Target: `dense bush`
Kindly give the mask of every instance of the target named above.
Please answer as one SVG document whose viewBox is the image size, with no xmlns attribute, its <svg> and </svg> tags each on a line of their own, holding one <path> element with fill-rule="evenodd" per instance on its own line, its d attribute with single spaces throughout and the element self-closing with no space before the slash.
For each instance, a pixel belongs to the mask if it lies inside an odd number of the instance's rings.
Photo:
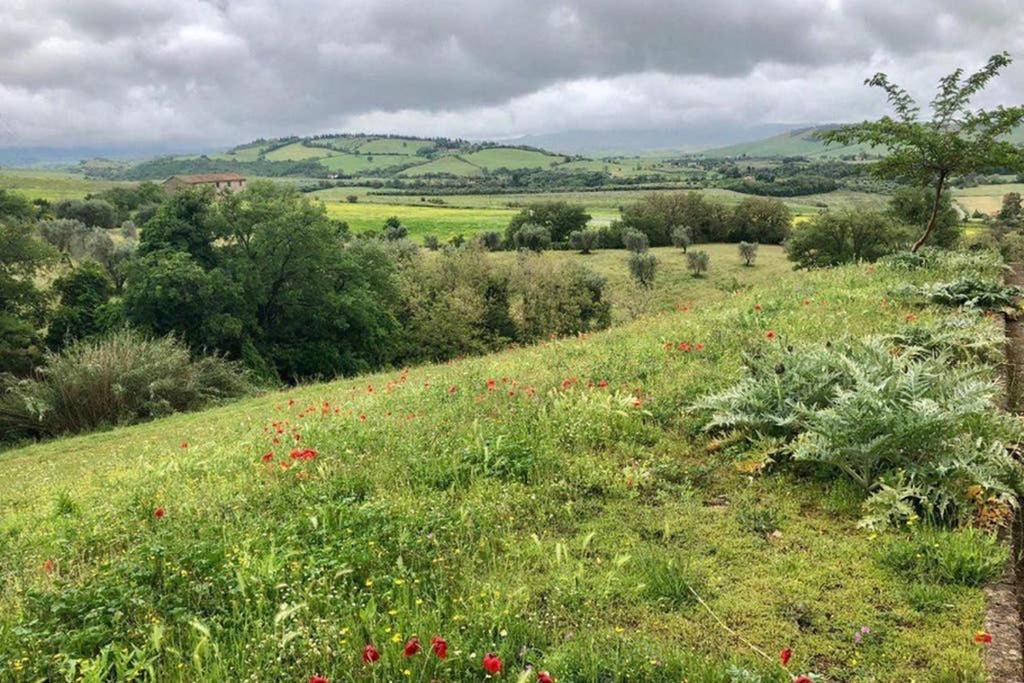
<svg viewBox="0 0 1024 683">
<path fill-rule="evenodd" d="M 521 342 L 530 342 L 553 336 L 563 336 L 603 329 L 609 326 L 611 321 L 611 305 L 604 297 L 605 278 L 589 269 L 572 262 L 558 262 L 533 256 L 526 256 L 520 260 L 513 278 L 514 289 L 519 303 L 517 322 Z"/>
<path fill-rule="evenodd" d="M 90 227 L 107 228 L 112 228 L 119 225 L 118 213 L 114 206 L 109 202 L 99 199 L 89 199 L 85 200 L 63 200 L 54 205 L 54 213 L 59 218 L 79 221 Z"/>
<path fill-rule="evenodd" d="M 799 462 L 822 466 L 845 475 L 867 494 L 864 523 L 873 526 L 910 521 L 920 517 L 937 523 L 958 524 L 980 515 L 1012 508 L 1022 488 L 1019 470 L 1005 450 L 1002 441 L 1019 438 L 1021 429 L 995 407 L 1000 387 L 975 365 L 949 362 L 946 356 L 909 347 L 895 353 L 883 339 L 793 350 L 777 342 L 746 358 L 747 374 L 739 383 L 700 402 L 697 407 L 710 411 L 707 429 L 734 429 L 754 440 L 777 438 L 777 451 Z"/>
<path fill-rule="evenodd" d="M 754 241 L 771 244 L 781 244 L 789 234 L 791 219 L 790 210 L 780 200 L 765 198 L 747 198 L 731 210 L 719 203 L 709 202 L 698 192 L 653 193 L 622 209 L 621 225 L 612 231 L 622 234 L 629 230 L 639 231 L 648 237 L 651 246 L 687 246 L 691 243 Z"/>
<path fill-rule="evenodd" d="M 904 293 L 919 293 L 932 302 L 953 306 L 972 307 L 984 310 L 1016 309 L 1015 299 L 1024 295 L 1024 290 L 1018 287 L 1005 285 L 1001 282 L 970 275 L 950 282 L 934 283 L 917 288 L 910 286 L 899 290 Z"/>
<path fill-rule="evenodd" d="M 249 391 L 249 383 L 237 367 L 221 358 L 208 356 L 193 360 L 187 347 L 170 336 L 151 340 L 132 330 L 122 330 L 101 338 L 74 343 L 58 354 L 48 354 L 44 363 L 29 380 L 5 381 L 0 399 L 0 432 L 21 438 L 51 436 L 90 430 L 106 425 L 124 424 L 177 411 L 195 409 L 215 400 L 239 396 Z"/>
<path fill-rule="evenodd" d="M 431 251 L 435 251 L 439 249 L 440 245 L 439 239 L 436 235 L 428 234 L 423 236 L 423 240 L 424 246 Z"/>
<path fill-rule="evenodd" d="M 459 355 L 483 353 L 500 348 L 517 338 L 517 330 L 510 312 L 510 276 L 477 248 L 445 253 L 431 258 L 417 258 L 402 270 L 402 303 L 398 317 L 402 327 L 402 347 L 398 355 L 404 361 L 445 360 Z"/>
<path fill-rule="evenodd" d="M 786 244 L 787 256 L 801 268 L 831 266 L 854 261 L 874 261 L 903 247 L 910 242 L 910 234 L 905 226 L 895 222 L 891 217 L 877 212 L 845 210 L 836 212 L 829 211 L 817 215 L 795 228 Z"/>
<path fill-rule="evenodd" d="M 567 241 L 570 234 L 576 231 L 585 229 L 591 217 L 582 206 L 573 205 L 563 201 L 538 202 L 525 208 L 512 218 L 506 232 L 506 242 L 510 244 L 516 244 L 516 234 L 526 226 L 540 226 L 546 229 L 551 242 L 560 243 Z"/>
<path fill-rule="evenodd" d="M 523 249 L 536 252 L 540 252 L 550 248 L 552 241 L 549 229 L 541 225 L 525 224 L 518 227 L 512 234 L 511 244 L 517 249 Z"/>
<path fill-rule="evenodd" d="M 485 231 L 478 234 L 477 239 L 488 251 L 498 251 L 502 246 L 503 239 L 500 233 L 496 231 Z"/>
<path fill-rule="evenodd" d="M 652 253 L 645 251 L 633 251 L 629 257 L 628 264 L 631 275 L 636 283 L 643 288 L 648 288 L 653 287 L 657 265 L 657 259 Z"/>
<path fill-rule="evenodd" d="M 906 187 L 894 191 L 889 206 L 889 213 L 896 222 L 910 227 L 910 234 L 923 231 L 930 218 L 934 202 L 934 191 L 928 188 Z M 957 243 L 961 235 L 961 223 L 958 212 L 954 206 L 951 193 L 946 192 L 942 195 L 934 229 L 927 243 L 932 246 L 948 248 Z"/>
</svg>

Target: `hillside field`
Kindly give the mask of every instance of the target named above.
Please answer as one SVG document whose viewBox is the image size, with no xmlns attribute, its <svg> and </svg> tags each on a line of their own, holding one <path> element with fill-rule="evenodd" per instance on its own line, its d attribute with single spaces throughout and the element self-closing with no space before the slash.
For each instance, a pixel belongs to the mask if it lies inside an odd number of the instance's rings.
<svg viewBox="0 0 1024 683">
<path fill-rule="evenodd" d="M 896 272 L 881 264 L 798 273 L 775 267 L 767 250 L 753 286 L 598 333 L 444 364 L 427 365 L 276 392 L 211 410 L 5 452 L 0 489 L 0 680 L 66 680 L 109 666 L 122 679 L 142 670 L 164 681 L 305 680 L 317 673 L 335 681 L 482 680 L 484 652 L 501 658 L 505 680 L 515 680 L 530 666 L 563 681 L 785 681 L 810 670 L 831 681 L 981 681 L 982 650 L 971 637 L 983 624 L 983 589 L 929 582 L 886 563 L 887 552 L 908 532 L 859 530 L 861 494 L 839 477 L 809 478 L 750 466 L 759 455 L 707 435 L 689 405 L 740 377 L 742 356 L 778 344 L 799 346 L 938 323 L 949 309 L 907 307 L 887 301 L 896 285 L 951 276 L 929 269 Z M 429 641 L 437 634 L 448 641 L 447 659 L 434 658 Z M 416 635 L 425 651 L 403 659 L 402 645 Z M 360 660 L 370 642 L 382 656 L 370 666 Z M 791 647 L 793 659 L 783 669 L 776 654 Z M 711 273 L 726 259 L 714 254 Z"/>
</svg>

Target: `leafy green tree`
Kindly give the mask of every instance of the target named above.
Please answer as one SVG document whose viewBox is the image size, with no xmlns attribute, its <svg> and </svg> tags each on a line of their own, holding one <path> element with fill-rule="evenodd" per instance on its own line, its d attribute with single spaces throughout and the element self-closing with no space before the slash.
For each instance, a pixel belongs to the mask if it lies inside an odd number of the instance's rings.
<svg viewBox="0 0 1024 683">
<path fill-rule="evenodd" d="M 180 251 L 190 254 L 198 265 L 208 269 L 216 264 L 215 242 L 226 234 L 226 228 L 216 209 L 216 194 L 212 188 L 206 187 L 178 193 L 161 205 L 154 216 L 145 225 L 140 237 L 139 252 L 144 256 L 157 251 L 165 250 Z"/>
<path fill-rule="evenodd" d="M 506 232 L 506 243 L 515 244 L 515 236 L 519 230 L 528 225 L 539 226 L 546 228 L 553 243 L 564 243 L 572 232 L 585 229 L 591 218 L 582 206 L 573 205 L 563 201 L 552 201 L 533 204 L 523 209 L 515 216 L 511 220 Z"/>
<path fill-rule="evenodd" d="M 744 242 L 755 242 L 771 244 L 780 244 L 789 236 L 792 220 L 790 209 L 779 199 L 756 197 L 748 197 L 735 207 L 729 232 L 729 241 Z"/>
<path fill-rule="evenodd" d="M 672 230 L 678 226 L 689 226 L 691 242 L 718 242 L 727 240 L 731 218 L 728 211 L 722 204 L 707 202 L 699 192 L 664 192 L 648 194 L 638 201 L 623 208 L 621 222 L 622 232 L 631 229 L 644 233 L 648 238 L 651 247 L 668 246 L 672 243 Z"/>
<path fill-rule="evenodd" d="M 114 291 L 113 283 L 103 267 L 94 261 L 85 261 L 55 280 L 53 289 L 59 298 L 59 304 L 49 324 L 46 340 L 47 346 L 52 349 L 62 348 L 67 342 L 88 338 L 107 331 L 116 324 L 116 317 L 108 305 Z"/>
<path fill-rule="evenodd" d="M 595 230 L 577 230 L 569 234 L 569 243 L 572 248 L 578 250 L 581 254 L 586 255 L 590 254 L 597 245 L 601 235 Z"/>
<path fill-rule="evenodd" d="M 649 250 L 650 243 L 647 235 L 639 230 L 631 229 L 627 229 L 622 236 L 623 246 L 628 250 L 634 253 L 643 253 Z"/>
<path fill-rule="evenodd" d="M 58 218 L 42 220 L 37 223 L 37 229 L 40 236 L 43 240 L 54 247 L 63 254 L 70 256 L 73 253 L 81 253 L 85 242 L 94 229 L 76 219 Z"/>
<path fill-rule="evenodd" d="M 692 251 L 686 253 L 687 266 L 694 277 L 701 277 L 708 269 L 710 261 L 710 257 L 708 253 L 704 251 Z"/>
<path fill-rule="evenodd" d="M 902 248 L 909 242 L 910 236 L 905 226 L 895 221 L 891 215 L 875 212 L 846 210 L 835 212 L 824 212 L 797 226 L 786 244 L 787 256 L 801 268 L 822 267 L 863 260 L 872 261 Z"/>
<path fill-rule="evenodd" d="M 205 269 L 189 252 L 166 249 L 148 253 L 133 262 L 130 268 L 123 298 L 125 314 L 128 321 L 143 330 L 158 336 L 172 334 L 180 337 L 194 349 L 216 350 L 237 357 L 241 354 L 245 330 L 253 327 L 251 312 L 246 310 L 239 285 L 222 269 Z"/>
<path fill-rule="evenodd" d="M 688 227 L 678 226 L 673 228 L 672 229 L 670 235 L 672 246 L 682 249 L 685 254 L 692 241 L 692 230 Z"/>
<path fill-rule="evenodd" d="M 932 189 L 932 206 L 922 232 L 911 248 L 915 252 L 928 241 L 934 230 L 941 210 L 942 195 L 952 177 L 994 167 L 1018 170 L 1024 166 L 1024 151 L 1003 138 L 1024 121 L 1024 106 L 1000 107 L 993 110 L 970 109 L 970 100 L 1011 62 L 1009 55 L 1004 52 L 990 57 L 985 67 L 965 78 L 963 70 L 958 69 L 940 80 L 937 94 L 930 104 L 932 117 L 926 121 L 919 120 L 920 107 L 906 90 L 891 82 L 885 73 L 876 73 L 866 84 L 884 89 L 897 117 L 885 116 L 876 121 L 844 126 L 822 134 L 825 143 L 868 144 L 887 150 L 888 155 L 873 167 L 879 177 L 909 181 Z"/>
<path fill-rule="evenodd" d="M 629 269 L 632 277 L 640 287 L 647 289 L 653 287 L 657 268 L 658 261 L 654 254 L 648 251 L 633 251 L 630 255 L 628 262 Z"/>
<path fill-rule="evenodd" d="M 38 275 L 55 259 L 55 251 L 48 245 L 32 236 L 32 228 L 25 223 L 0 217 L 0 373 L 7 372 L 19 375 L 27 375 L 39 361 L 41 352 L 38 330 L 44 322 L 46 309 L 46 293 L 37 286 Z"/>
</svg>

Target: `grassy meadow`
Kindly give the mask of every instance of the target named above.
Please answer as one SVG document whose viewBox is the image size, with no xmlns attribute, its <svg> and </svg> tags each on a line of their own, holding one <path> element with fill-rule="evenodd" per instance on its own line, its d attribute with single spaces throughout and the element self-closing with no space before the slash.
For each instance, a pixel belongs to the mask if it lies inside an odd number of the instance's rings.
<svg viewBox="0 0 1024 683">
<path fill-rule="evenodd" d="M 891 567 L 886 552 L 908 532 L 859 530 L 861 494 L 839 477 L 811 478 L 751 468 L 751 453 L 705 434 L 691 403 L 740 377 L 742 356 L 774 344 L 805 345 L 935 323 L 949 310 L 890 303 L 891 291 L 903 282 L 948 278 L 950 273 L 893 271 L 882 264 L 797 273 L 781 267 L 779 253 L 765 248 L 756 266 L 733 274 L 745 286 L 718 288 L 736 260 L 714 249 L 708 281 L 677 276 L 671 253 L 657 251 L 664 265 L 653 297 L 690 302 L 599 333 L 479 357 L 294 388 L 206 411 L 0 453 L 0 495 L 0 680 L 125 680 L 142 674 L 161 681 L 305 680 L 318 673 L 333 681 L 482 680 L 484 653 L 500 657 L 504 680 L 535 680 L 526 670 L 546 670 L 559 681 L 785 681 L 810 670 L 831 681 L 982 681 L 982 650 L 971 637 L 983 624 L 983 589 L 929 581 Z M 612 277 L 622 254 L 600 253 L 586 259 Z M 430 652 L 435 634 L 447 641 L 447 659 Z M 403 646 L 416 636 L 424 651 L 403 658 Z M 368 643 L 380 652 L 379 662 L 363 663 Z M 776 653 L 791 647 L 793 659 L 783 668 Z"/>
<path fill-rule="evenodd" d="M 1024 193 L 1024 183 L 1009 183 L 1007 184 L 991 184 L 959 189 L 954 189 L 953 193 L 957 204 L 970 214 L 976 211 L 991 215 L 997 215 L 1001 209 L 1003 196 L 1011 192 Z"/>
<path fill-rule="evenodd" d="M 8 189 L 24 195 L 31 199 L 43 199 L 54 202 L 66 199 L 80 199 L 91 193 L 99 192 L 120 185 L 135 185 L 131 183 L 91 179 L 79 174 L 56 171 L 42 171 L 0 168 L 0 189 Z"/>
</svg>

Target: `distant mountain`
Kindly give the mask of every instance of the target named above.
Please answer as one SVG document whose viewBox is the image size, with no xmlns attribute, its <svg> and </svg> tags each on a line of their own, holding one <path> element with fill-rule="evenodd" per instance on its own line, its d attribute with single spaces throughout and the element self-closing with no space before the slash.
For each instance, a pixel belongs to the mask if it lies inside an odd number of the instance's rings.
<svg viewBox="0 0 1024 683">
<path fill-rule="evenodd" d="M 527 145 L 566 154 L 577 154 L 594 157 L 625 156 L 654 152 L 671 153 L 692 152 L 719 146 L 759 139 L 780 133 L 792 127 L 792 124 L 764 124 L 748 126 L 715 123 L 664 129 L 612 130 L 569 130 L 553 133 L 523 136 L 503 141 L 510 144 Z"/>
<path fill-rule="evenodd" d="M 803 156 L 811 158 L 839 158 L 863 154 L 876 156 L 882 152 L 867 145 L 825 145 L 819 137 L 820 133 L 836 128 L 841 124 L 827 124 L 794 129 L 762 139 L 705 150 L 701 154 L 714 158 L 737 157 L 745 156 L 757 158 L 770 157 Z M 1024 144 L 1024 126 L 1014 131 L 1009 138 L 1013 143 Z"/>
<path fill-rule="evenodd" d="M 108 145 L 106 146 L 88 146 L 54 147 L 44 146 L 0 147 L 0 166 L 25 168 L 34 167 L 59 167 L 75 165 L 84 160 L 93 159 L 100 159 L 124 161 L 136 161 L 163 155 L 183 153 L 185 149 L 178 145 Z"/>
</svg>

